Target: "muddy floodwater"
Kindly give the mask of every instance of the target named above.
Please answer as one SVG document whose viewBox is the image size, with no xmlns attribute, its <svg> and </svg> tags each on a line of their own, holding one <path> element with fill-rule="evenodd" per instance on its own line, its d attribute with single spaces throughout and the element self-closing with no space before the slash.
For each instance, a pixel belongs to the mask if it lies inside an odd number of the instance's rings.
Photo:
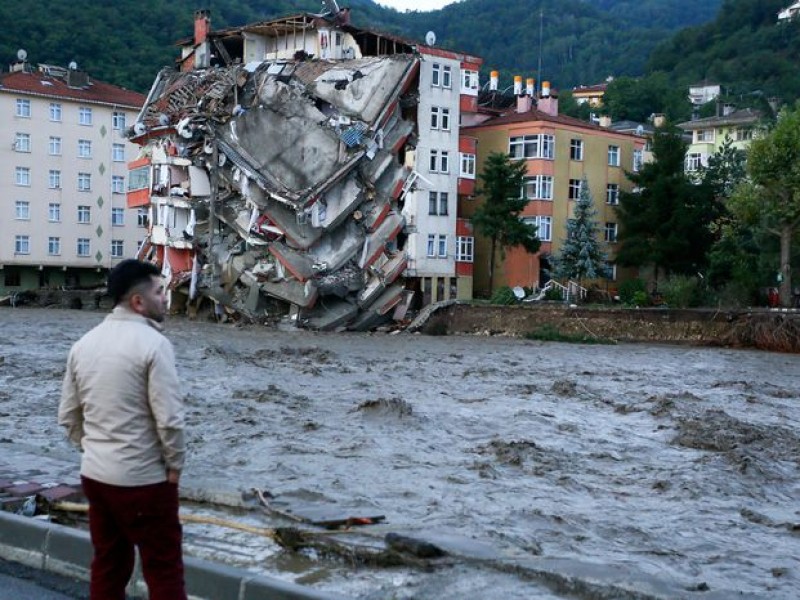
<svg viewBox="0 0 800 600">
<path fill-rule="evenodd" d="M 588 346 L 491 337 L 430 337 L 406 334 L 317 334 L 172 319 L 167 332 L 175 346 L 187 405 L 189 454 L 183 486 L 231 496 L 255 487 L 267 490 L 282 508 L 335 515 L 384 515 L 386 521 L 337 538 L 346 543 L 380 546 L 387 531 L 433 542 L 449 554 L 431 568 L 372 568 L 309 550 L 294 556 L 268 539 L 187 525 L 187 552 L 362 599 L 733 598 L 791 599 L 800 597 L 800 356 L 752 351 L 648 345 Z M 0 448 L 26 448 L 79 462 L 56 425 L 56 410 L 64 361 L 70 344 L 104 315 L 85 311 L 0 309 Z M 254 510 L 228 514 L 266 528 L 284 523 Z"/>
</svg>

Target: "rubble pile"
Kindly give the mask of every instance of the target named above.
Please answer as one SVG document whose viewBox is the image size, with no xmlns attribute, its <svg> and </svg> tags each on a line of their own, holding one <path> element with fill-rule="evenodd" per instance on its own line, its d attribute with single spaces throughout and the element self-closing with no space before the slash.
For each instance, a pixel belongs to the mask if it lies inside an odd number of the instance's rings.
<svg viewBox="0 0 800 600">
<path fill-rule="evenodd" d="M 203 296 L 256 320 L 287 307 L 301 326 L 323 330 L 341 328 L 365 330 L 404 315 L 412 299 L 401 278 L 406 266 L 403 202 L 416 180 L 413 151 L 417 96 L 418 59 L 408 54 L 335 61 L 317 60 L 269 61 L 178 72 L 167 68 L 159 73 L 143 109 L 128 135 L 143 145 L 140 160 L 132 164 L 129 201 L 139 184 L 147 198 L 149 235 L 139 255 L 160 262 L 173 290 L 184 290 L 192 301 Z"/>
</svg>

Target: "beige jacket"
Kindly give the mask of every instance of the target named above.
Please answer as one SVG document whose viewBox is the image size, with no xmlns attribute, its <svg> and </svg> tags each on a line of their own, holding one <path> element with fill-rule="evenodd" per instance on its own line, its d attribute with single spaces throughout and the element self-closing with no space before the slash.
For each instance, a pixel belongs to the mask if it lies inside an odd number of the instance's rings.
<svg viewBox="0 0 800 600">
<path fill-rule="evenodd" d="M 59 424 L 66 428 L 68 437 L 83 450 L 81 474 L 107 484 L 123 486 L 141 486 L 166 481 L 166 469 L 181 470 L 184 462 L 184 411 L 172 345 L 162 333 L 158 324 L 119 305 L 103 321 L 74 344 L 69 354 L 58 415 Z"/>
</svg>

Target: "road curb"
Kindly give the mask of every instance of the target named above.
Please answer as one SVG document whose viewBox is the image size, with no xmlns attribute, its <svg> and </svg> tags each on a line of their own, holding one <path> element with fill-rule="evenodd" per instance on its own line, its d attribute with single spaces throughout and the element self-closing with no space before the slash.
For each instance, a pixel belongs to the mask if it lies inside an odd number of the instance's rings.
<svg viewBox="0 0 800 600">
<path fill-rule="evenodd" d="M 87 532 L 48 522 L 0 511 L 0 558 L 85 581 L 89 581 L 89 567 L 92 555 L 92 546 Z M 193 600 L 346 600 L 342 596 L 316 590 L 293 583 L 255 574 L 244 570 L 191 557 L 185 557 L 185 572 L 187 591 Z M 134 572 L 133 590 L 145 590 L 145 585 L 138 567 Z"/>
</svg>

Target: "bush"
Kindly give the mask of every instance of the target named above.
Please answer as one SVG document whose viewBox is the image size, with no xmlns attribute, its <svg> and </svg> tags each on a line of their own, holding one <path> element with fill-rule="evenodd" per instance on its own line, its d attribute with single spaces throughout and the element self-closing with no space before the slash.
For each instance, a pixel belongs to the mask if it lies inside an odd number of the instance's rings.
<svg viewBox="0 0 800 600">
<path fill-rule="evenodd" d="M 489 301 L 490 304 L 499 305 L 510 305 L 517 304 L 518 300 L 514 294 L 513 290 L 507 286 L 498 288 L 494 291 Z"/>
<path fill-rule="evenodd" d="M 627 304 L 639 307 L 645 307 L 650 305 L 650 299 L 646 291 L 641 290 L 637 290 L 633 295 L 632 302 Z"/>
<path fill-rule="evenodd" d="M 563 292 L 561 288 L 554 286 L 545 292 L 544 300 L 551 301 L 563 301 L 564 297 L 563 296 Z"/>
<path fill-rule="evenodd" d="M 646 285 L 644 281 L 640 279 L 631 279 L 620 282 L 618 290 L 620 301 L 624 304 L 630 306 L 640 306 L 648 304 L 647 298 Z M 643 293 L 645 298 L 644 302 L 639 301 L 637 302 L 636 296 L 637 292 Z"/>
<path fill-rule="evenodd" d="M 682 276 L 673 276 L 660 287 L 660 291 L 663 298 L 669 307 L 674 308 L 685 308 L 696 307 L 713 304 L 712 294 L 701 281 L 694 277 Z"/>
</svg>

